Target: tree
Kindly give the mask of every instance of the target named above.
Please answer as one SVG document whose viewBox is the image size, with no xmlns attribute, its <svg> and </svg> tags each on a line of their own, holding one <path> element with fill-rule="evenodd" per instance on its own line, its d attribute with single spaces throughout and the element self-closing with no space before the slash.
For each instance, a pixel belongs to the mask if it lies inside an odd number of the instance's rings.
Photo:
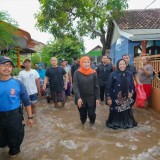
<svg viewBox="0 0 160 160">
<path fill-rule="evenodd" d="M 7 50 L 9 50 L 7 49 L 15 44 L 15 34 L 14 34 L 17 28 L 17 24 L 16 21 L 15 21 L 10 17 L 8 13 L 4 11 L 0 11 L 0 51 Z"/>
<path fill-rule="evenodd" d="M 48 31 L 53 34 L 54 37 L 60 37 L 65 33 L 73 35 L 85 36 L 89 36 L 92 38 L 100 37 L 100 41 L 101 41 L 103 47 L 102 52 L 103 56 L 106 52 L 107 40 L 107 27 L 110 22 L 114 19 L 122 15 L 124 9 L 128 8 L 127 1 L 128 0 L 57 0 L 59 1 L 53 0 L 39 0 L 40 2 L 40 11 L 35 16 L 37 20 L 37 27 L 42 31 Z"/>
<path fill-rule="evenodd" d="M 36 62 L 34 63 L 39 63 L 41 58 L 41 61 L 47 63 L 45 64 L 50 65 L 50 58 L 52 57 L 56 57 L 60 60 L 64 58 L 65 59 L 66 59 L 70 62 L 72 61 L 74 57 L 80 57 L 83 53 L 84 55 L 84 50 L 83 41 L 75 36 L 67 35 L 63 35 L 63 37 L 59 38 L 54 41 L 49 43 L 48 45 L 43 48 L 41 53 L 34 54 L 32 57 L 32 61 Z"/>
</svg>

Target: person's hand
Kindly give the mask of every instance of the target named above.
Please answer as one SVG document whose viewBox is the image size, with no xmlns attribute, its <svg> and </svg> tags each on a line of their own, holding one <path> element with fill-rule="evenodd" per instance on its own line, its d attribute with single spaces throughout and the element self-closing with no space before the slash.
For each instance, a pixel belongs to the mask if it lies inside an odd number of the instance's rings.
<svg viewBox="0 0 160 160">
<path fill-rule="evenodd" d="M 139 82 L 136 83 L 139 85 L 143 84 L 139 81 Z"/>
<path fill-rule="evenodd" d="M 46 85 L 43 85 L 43 89 L 45 92 L 46 88 Z"/>
<path fill-rule="evenodd" d="M 134 95 L 133 94 L 129 92 L 128 94 L 128 98 L 130 98 Z"/>
<path fill-rule="evenodd" d="M 99 106 L 100 101 L 98 100 L 96 100 L 96 106 Z"/>
<path fill-rule="evenodd" d="M 65 84 L 64 89 L 67 90 L 67 84 Z"/>
<path fill-rule="evenodd" d="M 33 119 L 28 119 L 27 121 L 27 125 L 30 127 L 34 126 L 33 125 Z"/>
<path fill-rule="evenodd" d="M 138 68 L 143 71 L 145 71 L 145 68 L 143 67 Z"/>
<path fill-rule="evenodd" d="M 83 102 L 81 98 L 79 99 L 78 100 L 78 107 L 81 108 L 83 104 Z"/>
<path fill-rule="evenodd" d="M 110 98 L 108 101 L 107 99 L 107 103 L 110 107 L 112 104 L 112 100 Z"/>
<path fill-rule="evenodd" d="M 38 96 L 41 97 L 41 92 L 38 92 Z"/>
</svg>

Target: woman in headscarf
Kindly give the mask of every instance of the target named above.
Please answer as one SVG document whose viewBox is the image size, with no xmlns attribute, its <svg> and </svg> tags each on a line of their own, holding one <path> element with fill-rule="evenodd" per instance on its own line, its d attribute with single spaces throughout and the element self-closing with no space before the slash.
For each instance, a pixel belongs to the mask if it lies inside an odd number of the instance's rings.
<svg viewBox="0 0 160 160">
<path fill-rule="evenodd" d="M 138 125 L 134 118 L 132 112 L 132 105 L 134 104 L 134 100 L 132 99 L 134 88 L 134 84 L 132 74 L 128 71 L 126 69 L 126 62 L 122 59 L 120 59 L 117 63 L 117 69 L 115 72 L 111 73 L 109 80 L 109 84 L 106 88 L 106 95 L 107 103 L 110 107 L 110 111 L 108 121 L 107 119 L 106 125 L 107 127 L 115 129 L 122 128 L 126 129 L 127 128 L 131 128 Z"/>
<path fill-rule="evenodd" d="M 80 67 L 76 72 L 75 70 L 73 81 L 73 89 L 75 96 L 75 102 L 78 107 L 78 108 L 80 115 L 80 119 L 82 124 L 85 124 L 87 118 L 87 114 L 88 115 L 90 122 L 90 124 L 94 124 L 95 123 L 96 115 L 95 110 L 96 112 L 96 106 L 99 105 L 99 93 L 100 95 L 99 89 L 97 76 L 96 71 L 92 69 L 90 64 L 91 64 L 90 58 L 86 56 L 85 56 L 81 58 L 80 63 Z"/>
</svg>

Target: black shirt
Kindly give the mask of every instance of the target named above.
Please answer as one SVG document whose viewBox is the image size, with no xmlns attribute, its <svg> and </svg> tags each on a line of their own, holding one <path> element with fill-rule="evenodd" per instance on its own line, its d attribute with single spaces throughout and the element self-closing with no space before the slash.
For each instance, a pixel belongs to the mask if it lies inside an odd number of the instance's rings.
<svg viewBox="0 0 160 160">
<path fill-rule="evenodd" d="M 100 86 L 104 86 L 109 79 L 110 74 L 113 70 L 113 68 L 111 64 L 105 64 L 107 65 L 101 64 L 99 66 L 98 64 L 97 71 L 98 78 L 99 84 Z"/>
<path fill-rule="evenodd" d="M 64 74 L 65 76 L 66 72 L 63 68 L 58 66 L 59 67 L 51 67 L 46 70 L 46 77 L 50 78 L 49 79 L 49 82 L 51 93 L 56 93 L 54 92 L 58 93 L 61 93 L 64 89 L 64 83 L 63 76 Z"/>
<path fill-rule="evenodd" d="M 71 66 L 71 73 L 72 79 L 74 76 L 74 72 L 78 69 L 80 65 L 75 63 Z"/>
<path fill-rule="evenodd" d="M 137 73 L 136 68 L 135 66 L 128 64 L 126 68 L 128 72 L 129 70 L 131 72 L 133 76 Z"/>
</svg>

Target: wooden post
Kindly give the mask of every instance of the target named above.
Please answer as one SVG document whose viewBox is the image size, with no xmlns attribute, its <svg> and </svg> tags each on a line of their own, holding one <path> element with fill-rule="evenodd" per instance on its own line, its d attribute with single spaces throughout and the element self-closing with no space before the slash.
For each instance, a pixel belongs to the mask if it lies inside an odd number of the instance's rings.
<svg viewBox="0 0 160 160">
<path fill-rule="evenodd" d="M 141 56 L 142 56 L 146 55 L 146 51 L 147 41 L 143 40 L 145 41 L 141 41 L 142 51 Z"/>
<path fill-rule="evenodd" d="M 21 48 L 17 47 L 16 48 L 17 54 L 16 52 L 17 56 L 17 68 L 21 69 L 19 68 L 21 68 L 20 59 L 20 49 Z"/>
</svg>

